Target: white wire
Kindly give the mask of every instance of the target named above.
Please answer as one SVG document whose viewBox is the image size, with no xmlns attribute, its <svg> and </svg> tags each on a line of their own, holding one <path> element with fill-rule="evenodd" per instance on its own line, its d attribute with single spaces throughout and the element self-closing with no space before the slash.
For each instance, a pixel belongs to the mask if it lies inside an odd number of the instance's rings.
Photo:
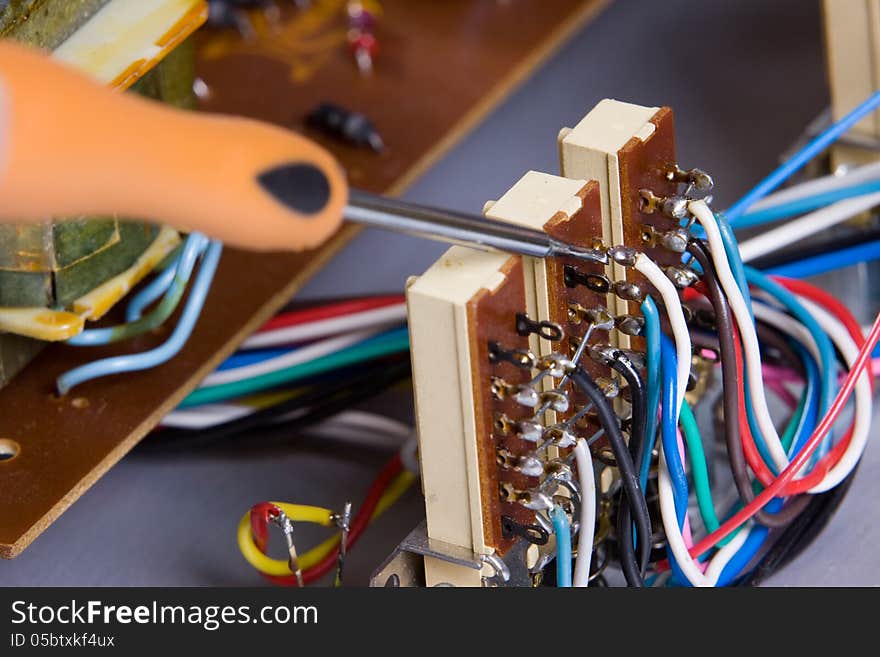
<svg viewBox="0 0 880 657">
<path fill-rule="evenodd" d="M 734 538 L 720 549 L 710 561 L 704 574 L 690 555 L 677 519 L 672 484 L 664 452 L 660 445 L 660 468 L 658 482 L 659 497 L 662 521 L 668 544 L 677 563 L 688 580 L 693 586 L 704 587 L 714 586 L 725 567 L 746 541 L 750 525 L 745 526 Z"/>
<path fill-rule="evenodd" d="M 853 433 L 849 444 L 841 458 L 829 471 L 819 484 L 808 491 L 815 494 L 827 491 L 839 484 L 852 472 L 864 451 L 870 432 L 873 411 L 871 377 L 869 370 L 865 369 L 856 382 L 855 391 L 855 409 Z M 801 302 L 829 336 L 842 355 L 850 370 L 860 351 L 842 323 L 824 309 L 806 298 L 800 298 Z"/>
<path fill-rule="evenodd" d="M 872 418 L 872 394 L 869 373 L 863 373 L 855 385 L 855 425 L 849 446 L 835 466 L 831 468 L 822 481 L 807 492 L 814 494 L 824 492 L 839 484 L 852 470 L 863 452 L 868 440 Z M 798 297 L 802 304 L 813 316 L 832 341 L 843 356 L 847 366 L 851 367 L 858 353 L 858 349 L 845 327 L 834 316 L 804 297 Z M 756 317 L 793 336 L 805 346 L 818 363 L 818 349 L 812 336 L 802 324 L 784 313 L 763 304 L 755 304 L 754 309 Z"/>
<path fill-rule="evenodd" d="M 684 316 L 680 297 L 677 289 L 661 269 L 645 254 L 640 253 L 635 260 L 635 269 L 644 275 L 660 293 L 671 327 L 676 347 L 678 361 L 677 366 L 677 379 L 678 389 L 676 417 L 678 417 L 688 385 L 691 368 L 692 348 L 689 330 Z"/>
<path fill-rule="evenodd" d="M 595 529 L 597 496 L 596 492 L 595 475 L 590 450 L 585 440 L 581 437 L 573 448 L 578 472 L 580 493 L 581 497 L 577 557 L 572 583 L 573 587 L 588 587 Z"/>
<path fill-rule="evenodd" d="M 368 330 L 363 330 L 319 341 L 286 354 L 260 362 L 231 369 L 213 372 L 204 379 L 199 387 L 206 387 L 240 381 L 291 367 L 322 358 L 358 343 L 382 331 L 376 328 Z"/>
<path fill-rule="evenodd" d="M 843 222 L 880 204 L 880 192 L 843 200 L 805 215 L 778 227 L 761 233 L 755 237 L 740 243 L 739 248 L 744 263 L 750 261 L 801 240 L 811 235 Z"/>
<path fill-rule="evenodd" d="M 254 334 L 242 343 L 240 350 L 256 349 L 291 344 L 367 328 L 385 328 L 406 320 L 406 305 L 401 303 L 311 322 L 295 326 L 281 328 Z"/>
<path fill-rule="evenodd" d="M 748 308 L 731 270 L 725 251 L 719 228 L 713 213 L 703 200 L 690 202 L 688 208 L 705 230 L 712 258 L 716 268 L 719 281 L 727 297 L 742 338 L 749 394 L 753 407 L 754 416 L 777 470 L 782 471 L 789 463 L 787 455 L 769 412 L 763 381 L 760 349 L 754 324 Z"/>
<path fill-rule="evenodd" d="M 250 414 L 254 409 L 248 407 L 231 404 L 206 404 L 200 406 L 172 411 L 163 418 L 161 422 L 162 426 L 171 428 L 194 429 L 202 429 L 234 420 Z"/>
<path fill-rule="evenodd" d="M 832 191 L 880 178 L 880 162 L 876 162 L 853 169 L 842 175 L 832 174 L 789 187 L 766 197 L 755 203 L 749 208 L 749 212 L 765 209 L 818 194 Z"/>
<path fill-rule="evenodd" d="M 413 434 L 413 428 L 390 418 L 380 415 L 368 412 L 356 410 L 347 410 L 329 417 L 319 424 L 307 428 L 304 432 L 311 436 L 318 436 L 345 440 L 350 443 L 382 449 L 395 450 L 400 449 Z"/>
</svg>

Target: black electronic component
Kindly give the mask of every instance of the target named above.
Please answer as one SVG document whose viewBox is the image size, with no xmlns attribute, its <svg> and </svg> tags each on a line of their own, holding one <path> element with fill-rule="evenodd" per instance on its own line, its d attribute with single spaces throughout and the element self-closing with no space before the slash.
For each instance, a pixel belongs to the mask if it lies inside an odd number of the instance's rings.
<svg viewBox="0 0 880 657">
<path fill-rule="evenodd" d="M 371 120 L 362 114 L 330 103 L 322 103 L 307 116 L 306 121 L 307 125 L 328 135 L 351 144 L 359 146 L 367 146 L 377 153 L 384 151 L 384 143 Z"/>
</svg>

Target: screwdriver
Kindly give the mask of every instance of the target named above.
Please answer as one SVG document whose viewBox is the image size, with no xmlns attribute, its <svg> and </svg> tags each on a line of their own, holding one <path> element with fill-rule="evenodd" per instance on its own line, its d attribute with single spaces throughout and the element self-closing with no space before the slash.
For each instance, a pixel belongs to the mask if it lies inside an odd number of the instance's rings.
<svg viewBox="0 0 880 657">
<path fill-rule="evenodd" d="M 593 262 L 607 263 L 608 257 L 605 251 L 576 247 L 554 239 L 544 232 L 502 222 L 488 220 L 483 217 L 427 207 L 351 189 L 344 215 L 348 220 L 370 226 L 392 230 L 447 243 L 466 245 L 483 250 L 504 251 L 539 258 L 567 256 Z"/>
<path fill-rule="evenodd" d="M 344 216 L 353 221 L 448 242 L 539 257 L 566 255 L 601 263 L 608 259 L 604 252 L 571 247 L 540 232 L 469 215 L 428 208 L 359 192 L 349 192 L 341 166 L 320 146 L 287 130 L 253 120 L 177 110 L 130 94 L 117 93 L 34 49 L 0 40 L 0 222 L 41 222 L 53 217 L 116 215 L 164 223 L 186 231 L 197 230 L 235 246 L 257 251 L 302 250 L 315 247 L 335 233 Z"/>
</svg>

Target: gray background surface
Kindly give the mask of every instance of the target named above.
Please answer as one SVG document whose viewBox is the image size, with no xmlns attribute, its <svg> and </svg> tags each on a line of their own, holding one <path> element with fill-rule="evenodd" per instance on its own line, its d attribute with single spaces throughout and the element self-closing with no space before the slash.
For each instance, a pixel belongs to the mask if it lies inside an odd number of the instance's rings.
<svg viewBox="0 0 880 657">
<path fill-rule="evenodd" d="M 828 103 L 818 0 L 748 1 L 616 0 L 410 190 L 407 199 L 477 212 L 485 200 L 498 197 L 528 169 L 557 172 L 555 137 L 560 127 L 573 124 L 601 98 L 611 97 L 647 105 L 670 105 L 675 109 L 680 164 L 698 166 L 715 174 L 718 206 L 725 206 L 776 163 L 778 156 Z M 380 465 L 381 457 L 357 451 L 341 455 L 313 444 L 306 450 L 292 437 L 288 444 L 266 447 L 256 434 L 231 448 L 129 455 L 14 561 L 0 563 L 0 585 L 253 585 L 262 582 L 237 553 L 234 537 L 238 517 L 256 500 L 279 499 L 339 507 L 348 497 L 357 501 Z M 878 584 L 876 482 L 880 466 L 880 446 L 871 445 L 850 495 L 826 532 L 805 555 L 771 581 L 776 584 Z M 445 248 L 440 245 L 376 231 L 365 231 L 304 289 L 300 299 L 401 290 L 407 276 L 422 272 Z M 349 558 L 350 583 L 365 584 L 371 570 L 418 521 L 422 512 L 419 494 L 412 491 L 399 506 L 375 524 Z M 406 395 L 391 395 L 376 403 L 403 419 L 411 416 L 411 403 Z"/>
</svg>

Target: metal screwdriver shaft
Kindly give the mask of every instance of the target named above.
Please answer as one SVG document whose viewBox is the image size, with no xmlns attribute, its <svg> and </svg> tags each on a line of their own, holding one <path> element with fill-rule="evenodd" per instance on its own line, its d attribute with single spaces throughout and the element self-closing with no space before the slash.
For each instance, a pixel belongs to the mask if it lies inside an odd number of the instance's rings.
<svg viewBox="0 0 880 657">
<path fill-rule="evenodd" d="M 483 217 L 422 206 L 351 189 L 348 205 L 345 210 L 345 218 L 356 223 L 387 229 L 454 244 L 460 244 L 484 250 L 502 251 L 541 258 L 556 256 L 568 256 L 594 262 L 605 263 L 609 260 L 605 251 L 575 247 L 556 240 L 541 232 L 501 222 L 487 220 Z"/>
</svg>

